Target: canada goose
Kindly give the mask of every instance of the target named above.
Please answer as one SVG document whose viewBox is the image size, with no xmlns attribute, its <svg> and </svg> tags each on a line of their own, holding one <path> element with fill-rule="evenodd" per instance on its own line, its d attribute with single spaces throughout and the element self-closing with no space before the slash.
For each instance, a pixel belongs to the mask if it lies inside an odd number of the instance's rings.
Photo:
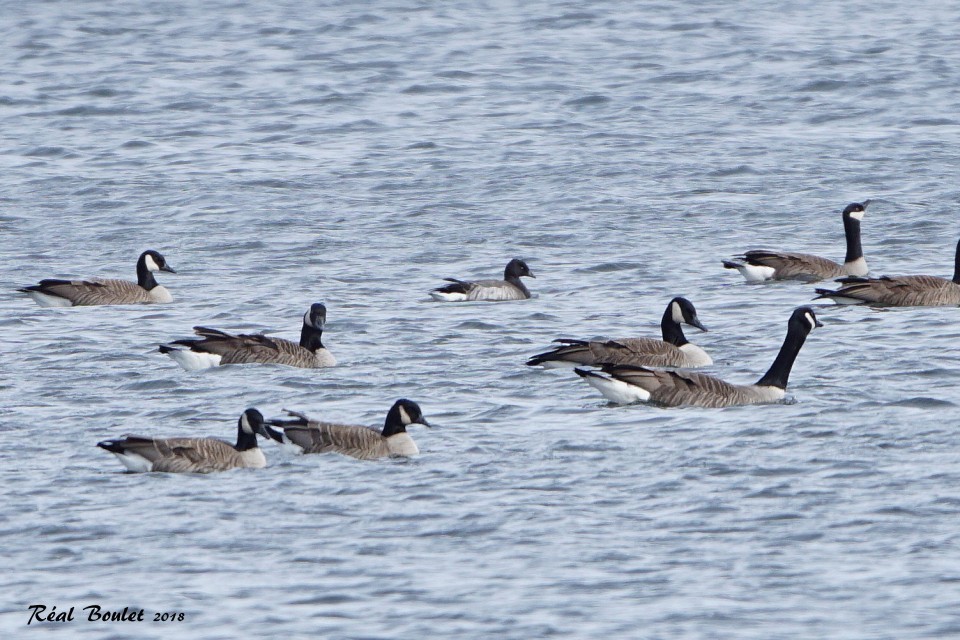
<svg viewBox="0 0 960 640">
<path fill-rule="evenodd" d="M 869 204 L 869 199 L 863 203 L 851 203 L 843 211 L 842 215 L 846 239 L 846 256 L 842 265 L 831 260 L 810 254 L 760 250 L 752 250 L 732 259 L 722 261 L 725 268 L 738 270 L 750 282 L 755 283 L 770 280 L 796 280 L 811 282 L 848 275 L 863 276 L 868 273 L 868 267 L 862 252 L 860 228 L 860 223 L 865 213 L 865 207 Z"/>
<path fill-rule="evenodd" d="M 287 415 L 295 416 L 293 420 L 270 420 L 268 424 L 282 428 L 282 433 L 267 426 L 266 430 L 274 440 L 295 445 L 301 448 L 303 453 L 317 453 L 334 452 L 364 460 L 386 457 L 410 457 L 420 453 L 417 445 L 406 431 L 406 427 L 411 424 L 421 424 L 428 427 L 432 426 L 423 417 L 420 407 L 413 401 L 402 399 L 396 401 L 387 414 L 383 429 L 379 431 L 363 426 L 338 424 L 311 420 L 302 413 L 286 410 Z"/>
<path fill-rule="evenodd" d="M 279 338 L 271 338 L 261 334 L 243 334 L 234 336 L 218 330 L 202 327 L 194 327 L 194 332 L 202 338 L 178 340 L 160 346 L 159 351 L 169 356 L 188 371 L 203 369 L 220 365 L 250 363 L 279 364 L 304 368 L 332 367 L 336 365 L 336 359 L 323 345 L 321 339 L 326 319 L 326 307 L 321 303 L 316 303 L 304 314 L 299 343 Z"/>
<path fill-rule="evenodd" d="M 262 415 L 257 409 L 249 408 L 239 417 L 236 446 L 218 438 L 155 438 L 127 435 L 122 438 L 99 442 L 97 446 L 113 453 L 128 470 L 134 472 L 161 472 L 206 473 L 237 468 L 262 468 L 266 466 L 266 460 L 257 442 L 257 434 L 270 438 L 265 428 Z"/>
<path fill-rule="evenodd" d="M 433 290 L 429 293 L 435 300 L 452 302 L 461 301 L 496 301 L 521 300 L 530 298 L 530 292 L 520 280 L 522 276 L 536 278 L 524 261 L 515 258 L 508 263 L 504 271 L 504 280 L 482 280 L 474 282 L 463 281 L 451 278 L 443 279 L 452 283 Z"/>
<path fill-rule="evenodd" d="M 608 399 L 615 403 L 648 402 L 666 406 L 686 406 L 719 407 L 776 402 L 783 398 L 792 366 L 808 334 L 813 328 L 822 326 L 811 307 L 804 306 L 796 309 L 789 320 L 786 338 L 774 362 L 765 375 L 752 385 L 735 385 L 705 374 L 690 372 L 655 370 L 629 365 L 603 365 L 602 370 L 607 376 L 577 368 L 575 372 L 597 389 Z"/>
<path fill-rule="evenodd" d="M 662 340 L 651 338 L 631 338 L 603 341 L 591 341 L 564 339 L 554 340 L 563 344 L 550 351 L 532 357 L 526 364 L 532 366 L 542 364 L 546 368 L 557 368 L 566 366 L 612 364 L 628 364 L 658 367 L 675 367 L 682 368 L 708 366 L 713 363 L 711 357 L 701 348 L 687 341 L 680 325 L 684 323 L 704 331 L 708 331 L 700 322 L 693 304 L 685 298 L 675 297 L 668 303 L 661 320 Z"/>
<path fill-rule="evenodd" d="M 960 305 L 960 243 L 958 243 L 955 258 L 955 268 L 952 280 L 928 275 L 904 276 L 884 276 L 877 278 L 862 278 L 854 277 L 842 278 L 838 280 L 843 286 L 837 290 L 816 288 L 817 298 L 831 298 L 839 304 L 866 304 L 878 306 L 953 306 Z"/>
<path fill-rule="evenodd" d="M 170 303 L 173 297 L 165 287 L 158 285 L 153 274 L 159 271 L 177 273 L 166 262 L 165 258 L 153 249 L 142 252 L 137 262 L 137 283 L 119 279 L 67 280 L 53 279 L 44 279 L 37 285 L 25 287 L 17 290 L 28 294 L 38 305 L 46 307 L 57 307 L 158 303 Z"/>
</svg>

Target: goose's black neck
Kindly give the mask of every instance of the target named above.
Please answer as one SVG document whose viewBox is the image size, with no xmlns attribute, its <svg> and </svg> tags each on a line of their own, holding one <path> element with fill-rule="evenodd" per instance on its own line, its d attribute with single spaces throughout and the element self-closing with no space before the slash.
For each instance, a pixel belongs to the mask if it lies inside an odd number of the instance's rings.
<svg viewBox="0 0 960 640">
<path fill-rule="evenodd" d="M 845 263 L 849 263 L 864 257 L 863 256 L 861 241 L 860 220 L 857 219 L 850 215 L 844 215 L 843 219 L 846 242 L 846 250 Z"/>
<path fill-rule="evenodd" d="M 796 358 L 805 341 L 809 331 L 801 327 L 792 325 L 789 328 L 783 344 L 775 360 L 767 372 L 756 384 L 760 386 L 772 386 L 786 390 L 788 379 Z"/>
<path fill-rule="evenodd" d="M 279 443 L 284 443 L 283 433 L 267 424 L 265 424 L 264 428 L 269 438 Z"/>
<path fill-rule="evenodd" d="M 518 288 L 524 295 L 528 300 L 531 296 L 530 291 L 526 287 L 518 276 L 512 275 L 506 275 L 505 280 L 507 282 Z"/>
<path fill-rule="evenodd" d="M 662 317 L 661 326 L 662 337 L 665 342 L 672 344 L 678 347 L 688 343 L 680 325 L 673 317 L 673 308 L 675 303 L 671 303 L 667 307 Z"/>
<path fill-rule="evenodd" d="M 318 329 L 305 323 L 302 326 L 300 341 L 300 346 L 314 353 L 318 350 L 324 347 L 321 340 L 322 334 L 322 329 Z"/>
<path fill-rule="evenodd" d="M 249 433 L 244 430 L 242 426 L 242 417 L 241 419 L 241 423 L 238 427 L 237 443 L 235 447 L 237 451 L 246 451 L 258 447 L 257 436 L 255 433 Z"/>
<path fill-rule="evenodd" d="M 958 243 L 957 249 L 955 257 L 955 269 L 953 278 L 953 282 L 960 284 L 960 243 Z"/>
<path fill-rule="evenodd" d="M 389 437 L 396 434 L 405 432 L 406 428 L 402 419 L 399 405 L 395 404 L 388 412 L 381 435 L 385 437 Z"/>
<path fill-rule="evenodd" d="M 149 291 L 158 286 L 158 284 L 154 277 L 152 272 L 147 268 L 145 256 L 141 256 L 137 263 L 137 269 L 138 285 Z"/>
</svg>

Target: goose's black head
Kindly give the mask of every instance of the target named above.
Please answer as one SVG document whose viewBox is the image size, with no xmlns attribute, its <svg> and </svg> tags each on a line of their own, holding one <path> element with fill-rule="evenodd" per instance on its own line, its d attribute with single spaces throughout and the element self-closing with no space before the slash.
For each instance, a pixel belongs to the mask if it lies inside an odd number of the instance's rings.
<svg viewBox="0 0 960 640">
<path fill-rule="evenodd" d="M 265 437 L 269 437 L 265 429 L 263 416 L 261 412 L 254 408 L 249 408 L 239 417 L 238 426 L 240 430 L 247 434 L 258 434 Z"/>
<path fill-rule="evenodd" d="M 322 341 L 322 334 L 325 326 L 326 318 L 326 308 L 324 304 L 320 303 L 314 303 L 304 315 L 301 331 L 300 346 L 314 353 L 319 349 L 324 348 Z"/>
<path fill-rule="evenodd" d="M 528 277 L 535 278 L 535 276 L 528 266 L 522 259 L 514 258 L 506 266 L 504 274 L 506 280 L 517 279 L 520 277 Z"/>
<path fill-rule="evenodd" d="M 327 309 L 324 304 L 320 303 L 313 303 L 309 310 L 304 316 L 303 321 L 305 325 L 321 330 L 325 327 Z"/>
<path fill-rule="evenodd" d="M 147 271 L 153 273 L 160 271 L 164 271 L 172 273 L 176 273 L 174 269 L 168 265 L 164 257 L 158 252 L 154 250 L 147 250 L 142 253 L 138 261 L 138 267 L 142 264 Z"/>
<path fill-rule="evenodd" d="M 862 220 L 862 219 L 865 214 L 865 209 L 870 200 L 868 200 L 861 203 L 855 202 L 846 206 L 842 213 L 844 220 L 851 219 L 858 221 Z"/>
<path fill-rule="evenodd" d="M 237 450 L 242 451 L 257 447 L 257 442 L 256 435 L 260 435 L 269 439 L 270 435 L 264 422 L 264 418 L 260 411 L 254 408 L 249 408 L 239 417 L 238 424 Z"/>
<path fill-rule="evenodd" d="M 409 424 L 420 424 L 430 428 L 431 426 L 423 416 L 421 409 L 417 403 L 406 399 L 399 399 L 393 405 L 387 415 L 383 431 L 383 435 L 388 437 L 396 433 L 404 432 Z"/>
<path fill-rule="evenodd" d="M 697 328 L 705 332 L 707 331 L 706 327 L 699 321 L 697 312 L 694 306 L 688 299 L 681 297 L 675 297 L 670 304 L 671 311 L 673 320 L 678 323 L 684 323 Z"/>
<path fill-rule="evenodd" d="M 806 335 L 815 328 L 824 326 L 818 319 L 812 307 L 806 306 L 802 306 L 794 310 L 788 323 L 788 332 L 802 335 Z"/>
</svg>

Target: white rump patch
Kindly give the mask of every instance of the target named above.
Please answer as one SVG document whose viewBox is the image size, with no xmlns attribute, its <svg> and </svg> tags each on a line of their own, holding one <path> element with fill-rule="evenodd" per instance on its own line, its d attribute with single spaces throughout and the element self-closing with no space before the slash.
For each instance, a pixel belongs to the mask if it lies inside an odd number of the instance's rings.
<svg viewBox="0 0 960 640">
<path fill-rule="evenodd" d="M 748 264 L 742 264 L 736 268 L 745 278 L 749 282 L 755 283 L 770 280 L 774 278 L 776 271 L 773 267 L 752 265 Z"/>
<path fill-rule="evenodd" d="M 112 452 L 129 471 L 139 473 L 152 471 L 152 462 L 146 458 L 137 454 L 128 452 L 120 453 Z"/>
<path fill-rule="evenodd" d="M 205 369 L 220 365 L 221 357 L 220 355 L 201 352 L 197 352 L 187 349 L 173 348 L 175 349 L 166 353 L 169 357 L 179 364 L 184 369 L 188 371 L 193 371 Z"/>
<path fill-rule="evenodd" d="M 465 293 L 450 293 L 431 291 L 430 294 L 433 299 L 437 301 L 448 302 L 458 302 L 465 301 L 468 299 Z"/>
<path fill-rule="evenodd" d="M 838 305 L 852 305 L 865 304 L 865 300 L 839 295 L 828 295 L 829 300 L 830 299 Z"/>
<path fill-rule="evenodd" d="M 582 364 L 564 360 L 548 360 L 539 364 L 545 369 L 567 369 L 585 366 Z"/>
<path fill-rule="evenodd" d="M 629 404 L 637 402 L 647 402 L 650 397 L 650 393 L 640 387 L 628 384 L 622 381 L 610 378 L 591 375 L 583 377 L 586 382 L 598 390 L 607 399 L 612 402 L 619 404 Z"/>
<path fill-rule="evenodd" d="M 51 295 L 36 291 L 28 291 L 27 293 L 40 307 L 70 307 L 74 304 L 68 299 L 58 296 Z"/>
</svg>

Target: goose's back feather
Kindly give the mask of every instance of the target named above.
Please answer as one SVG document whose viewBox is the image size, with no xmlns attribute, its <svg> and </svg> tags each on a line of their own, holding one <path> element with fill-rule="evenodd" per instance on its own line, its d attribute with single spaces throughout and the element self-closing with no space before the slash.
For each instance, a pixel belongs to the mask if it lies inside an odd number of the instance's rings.
<svg viewBox="0 0 960 640">
<path fill-rule="evenodd" d="M 259 447 L 242 453 L 229 443 L 218 438 L 174 438 L 158 439 L 128 435 L 121 440 L 112 442 L 111 451 L 117 454 L 138 456 L 150 462 L 152 471 L 165 472 L 198 473 L 207 473 L 238 468 L 261 468 L 265 466 L 265 461 Z"/>
<path fill-rule="evenodd" d="M 38 285 L 25 289 L 28 293 L 32 291 L 69 300 L 75 306 L 111 305 L 118 304 L 143 304 L 169 301 L 169 294 L 165 288 L 159 286 L 149 291 L 134 282 L 118 279 L 70 280 L 45 279 L 41 281 Z"/>
<path fill-rule="evenodd" d="M 300 447 L 304 453 L 320 453 L 333 452 L 363 460 L 370 460 L 387 457 L 413 456 L 419 453 L 417 446 L 406 431 L 386 437 L 376 430 L 363 426 L 321 422 L 311 420 L 305 425 L 283 425 L 286 438 L 292 443 Z"/>
<path fill-rule="evenodd" d="M 723 407 L 727 406 L 753 404 L 778 400 L 783 396 L 782 390 L 754 385 L 735 385 L 706 374 L 686 371 L 674 371 L 652 370 L 639 367 L 612 366 L 603 368 L 604 372 L 625 383 L 637 386 L 649 392 L 651 402 L 667 406 Z"/>
<path fill-rule="evenodd" d="M 491 301 L 526 300 L 529 296 L 522 289 L 509 282 L 501 280 L 483 280 L 475 283 L 467 295 L 468 300 Z"/>
<path fill-rule="evenodd" d="M 877 278 L 844 278 L 840 280 L 842 287 L 836 291 L 818 290 L 822 297 L 837 297 L 863 301 L 868 304 L 895 306 L 949 306 L 960 305 L 960 285 L 948 279 L 925 275 L 914 276 L 885 276 Z"/>
<path fill-rule="evenodd" d="M 691 367 L 707 365 L 691 351 L 685 351 L 673 344 L 655 338 L 627 338 L 603 341 L 557 340 L 565 344 L 542 356 L 551 360 L 559 360 L 588 366 L 606 364 L 627 364 L 656 367 Z"/>
<path fill-rule="evenodd" d="M 847 274 L 843 265 L 822 257 L 804 253 L 755 250 L 745 252 L 741 259 L 754 266 L 768 267 L 774 269 L 774 279 L 783 279 L 813 281 L 839 277 Z"/>
<path fill-rule="evenodd" d="M 331 353 L 324 347 L 313 353 L 296 342 L 280 338 L 271 338 L 261 334 L 247 334 L 233 335 L 214 329 L 202 327 L 194 327 L 195 333 L 203 338 L 199 340 L 180 340 L 173 343 L 187 347 L 194 351 L 216 354 L 221 357 L 219 365 L 253 363 L 276 364 L 305 368 L 333 366 L 336 362 Z"/>
<path fill-rule="evenodd" d="M 523 300 L 529 297 L 527 293 L 513 284 L 504 280 L 482 280 L 470 282 L 448 278 L 444 280 L 453 283 L 434 290 L 436 299 L 452 299 L 455 295 L 457 300 L 474 301 L 496 301 Z"/>
<path fill-rule="evenodd" d="M 307 426 L 285 426 L 284 433 L 292 443 L 302 448 L 305 453 L 317 453 L 334 452 L 360 459 L 375 459 L 391 455 L 386 439 L 376 430 L 362 426 L 348 425 L 310 421 Z"/>
</svg>

